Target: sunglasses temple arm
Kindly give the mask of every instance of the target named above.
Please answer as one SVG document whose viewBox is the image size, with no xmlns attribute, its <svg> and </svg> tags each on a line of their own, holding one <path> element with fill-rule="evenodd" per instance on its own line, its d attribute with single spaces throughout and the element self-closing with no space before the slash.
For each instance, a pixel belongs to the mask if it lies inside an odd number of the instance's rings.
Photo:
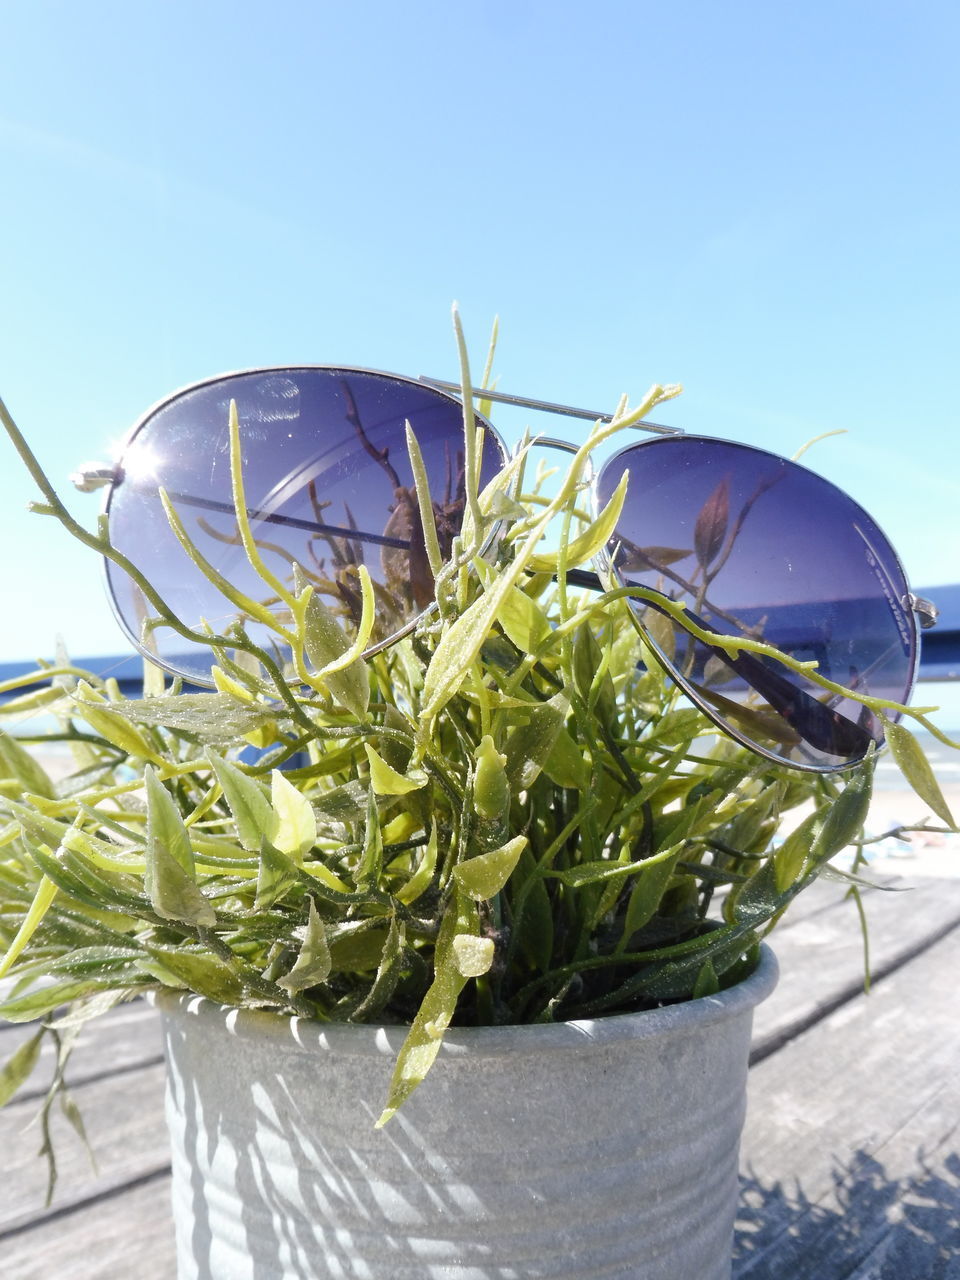
<svg viewBox="0 0 960 1280">
<path fill-rule="evenodd" d="M 855 756 L 865 754 L 874 739 L 866 729 L 828 707 L 768 666 L 757 656 L 743 652 L 734 658 L 720 646 L 710 645 L 711 651 L 750 686 L 806 741 L 818 749 L 837 754 Z M 569 570 L 566 575 L 567 582 L 573 587 L 603 591 L 603 583 L 595 573 L 579 570 Z M 690 618 L 706 631 L 712 630 L 706 622 L 688 610 Z M 650 600 L 645 603 L 673 621 L 673 615 Z"/>
<path fill-rule="evenodd" d="M 599 412 L 497 391 L 486 388 L 474 388 L 472 393 L 475 399 L 482 399 L 531 409 L 542 412 L 591 421 L 612 422 L 612 415 L 608 412 Z M 636 428 L 663 435 L 684 435 L 681 429 L 645 420 L 633 424 Z M 461 383 L 437 379 L 421 374 L 419 381 L 440 390 L 462 395 Z"/>
</svg>

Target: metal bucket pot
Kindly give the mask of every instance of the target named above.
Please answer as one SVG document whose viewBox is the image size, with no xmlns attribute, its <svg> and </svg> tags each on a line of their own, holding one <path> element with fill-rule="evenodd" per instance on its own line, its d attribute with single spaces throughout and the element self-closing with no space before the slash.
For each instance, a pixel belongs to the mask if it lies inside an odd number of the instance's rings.
<svg viewBox="0 0 960 1280">
<path fill-rule="evenodd" d="M 160 995 L 168 1069 L 167 1111 L 173 1147 L 173 1195 L 180 1280 L 315 1280 L 331 1276 L 369 1280 L 628 1280 L 722 1280 L 729 1275 L 752 1012 L 776 982 L 776 962 L 765 948 L 760 965 L 746 981 L 717 995 L 649 1012 L 563 1024 L 456 1030 L 448 1034 L 428 1078 L 383 1130 L 374 1130 L 405 1029 L 325 1024 L 221 1007 L 198 997 Z"/>
</svg>

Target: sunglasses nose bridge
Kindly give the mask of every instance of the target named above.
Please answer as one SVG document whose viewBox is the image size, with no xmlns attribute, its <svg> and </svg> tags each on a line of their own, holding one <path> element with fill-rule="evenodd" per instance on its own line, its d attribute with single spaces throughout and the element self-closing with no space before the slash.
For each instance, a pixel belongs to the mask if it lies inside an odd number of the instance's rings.
<svg viewBox="0 0 960 1280">
<path fill-rule="evenodd" d="M 554 437 L 536 436 L 533 440 L 534 446 L 554 449 L 571 454 L 575 454 L 578 450 L 579 446 L 567 441 Z"/>
</svg>

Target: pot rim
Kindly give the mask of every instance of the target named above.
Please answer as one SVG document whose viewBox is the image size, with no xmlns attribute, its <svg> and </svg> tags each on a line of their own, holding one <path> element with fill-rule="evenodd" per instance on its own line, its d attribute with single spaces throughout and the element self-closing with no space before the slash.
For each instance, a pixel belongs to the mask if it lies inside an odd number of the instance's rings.
<svg viewBox="0 0 960 1280">
<path fill-rule="evenodd" d="M 447 1057 L 481 1057 L 581 1050 L 588 1041 L 601 1045 L 636 1040 L 693 1034 L 704 1028 L 746 1014 L 770 994 L 776 984 L 779 970 L 775 956 L 767 944 L 761 944 L 758 964 L 748 977 L 730 988 L 711 995 L 650 1010 L 551 1024 L 517 1024 L 449 1029 L 443 1036 L 441 1055 Z M 305 1052 L 327 1051 L 364 1056 L 396 1056 L 408 1035 L 409 1025 L 372 1025 L 326 1022 L 273 1012 L 222 1005 L 193 993 L 165 989 L 148 992 L 148 998 L 168 1020 L 200 1019 L 206 1024 L 221 1023 L 227 1033 L 241 1039 L 272 1038 L 292 1048 L 299 1045 Z"/>
</svg>

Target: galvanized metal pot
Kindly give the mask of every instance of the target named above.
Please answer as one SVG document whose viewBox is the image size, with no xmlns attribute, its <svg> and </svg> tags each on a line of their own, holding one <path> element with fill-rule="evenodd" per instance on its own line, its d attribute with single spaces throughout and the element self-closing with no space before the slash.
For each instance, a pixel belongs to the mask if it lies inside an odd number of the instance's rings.
<svg viewBox="0 0 960 1280">
<path fill-rule="evenodd" d="M 449 1034 L 427 1079 L 384 1130 L 374 1130 L 404 1029 L 329 1025 L 221 1007 L 197 997 L 160 996 L 168 1073 L 167 1110 L 173 1149 L 173 1192 L 180 1280 L 319 1280 L 326 1277 L 362 1277 L 366 1280 L 600 1280 L 721 1280 L 728 1278 L 752 1011 L 776 983 L 776 962 L 766 948 L 757 971 L 738 986 L 715 996 L 650 1012 L 556 1025 L 460 1030 Z"/>
</svg>

